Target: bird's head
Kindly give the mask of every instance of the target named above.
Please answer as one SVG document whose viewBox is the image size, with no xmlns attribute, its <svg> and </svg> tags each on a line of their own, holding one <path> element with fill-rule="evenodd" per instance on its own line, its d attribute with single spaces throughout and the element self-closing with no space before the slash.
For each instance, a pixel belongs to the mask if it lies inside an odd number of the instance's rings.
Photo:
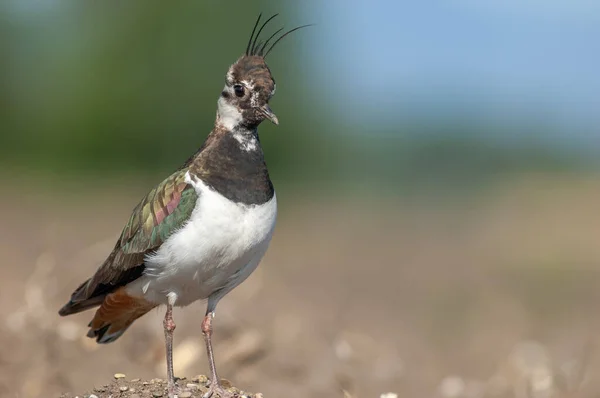
<svg viewBox="0 0 600 398">
<path fill-rule="evenodd" d="M 269 101 L 275 92 L 276 84 L 269 68 L 266 63 L 265 58 L 278 42 L 291 32 L 310 25 L 301 26 L 290 30 L 276 38 L 283 28 L 276 31 L 266 40 L 259 39 L 261 33 L 267 24 L 279 14 L 275 14 L 264 22 L 260 28 L 256 31 L 261 19 L 260 14 L 255 24 L 245 52 L 228 70 L 224 87 L 218 102 L 218 121 L 229 130 L 239 126 L 243 126 L 251 128 L 258 126 L 263 120 L 267 119 L 277 125 L 279 123 L 276 116 L 269 106 Z"/>
</svg>

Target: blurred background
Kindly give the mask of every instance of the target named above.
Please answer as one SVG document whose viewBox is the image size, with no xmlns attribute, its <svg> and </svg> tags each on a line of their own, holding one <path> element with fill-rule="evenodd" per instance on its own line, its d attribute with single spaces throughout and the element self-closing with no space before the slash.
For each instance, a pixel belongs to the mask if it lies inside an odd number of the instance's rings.
<svg viewBox="0 0 600 398">
<path fill-rule="evenodd" d="M 268 58 L 279 89 L 271 102 L 281 126 L 261 125 L 261 138 L 278 196 L 280 212 L 274 240 L 260 268 L 220 304 L 215 326 L 216 353 L 221 376 L 248 390 L 289 397 L 375 397 L 390 391 L 405 397 L 597 397 L 600 391 L 599 329 L 600 237 L 600 78 L 600 3 L 586 0 L 451 0 L 435 2 L 379 0 L 183 1 L 167 5 L 162 1 L 96 2 L 17 0 L 0 2 L 0 257 L 0 397 L 58 396 L 61 392 L 84 392 L 109 381 L 117 371 L 140 378 L 165 377 L 162 309 L 141 318 L 118 342 L 103 347 L 84 337 L 91 312 L 60 319 L 56 312 L 77 285 L 94 271 L 111 249 L 132 208 L 143 195 L 193 154 L 211 129 L 226 69 L 242 54 L 258 12 L 281 14 L 267 30 L 317 23 L 286 38 Z M 204 303 L 176 310 L 175 374 L 190 377 L 208 371 L 200 329 Z"/>
</svg>

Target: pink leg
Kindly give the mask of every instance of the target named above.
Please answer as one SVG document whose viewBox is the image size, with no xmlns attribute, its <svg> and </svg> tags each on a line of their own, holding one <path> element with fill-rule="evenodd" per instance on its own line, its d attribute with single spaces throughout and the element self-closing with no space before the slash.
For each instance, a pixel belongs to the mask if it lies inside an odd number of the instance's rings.
<svg viewBox="0 0 600 398">
<path fill-rule="evenodd" d="M 212 320 L 214 316 L 214 312 L 208 312 L 204 318 L 202 324 L 202 331 L 204 336 L 211 375 L 211 381 L 208 392 L 202 397 L 207 398 L 211 397 L 215 393 L 222 398 L 231 398 L 236 395 L 226 390 L 220 385 L 220 380 L 217 374 L 211 340 L 212 332 Z"/>
<path fill-rule="evenodd" d="M 168 387 L 168 391 L 169 397 L 173 397 L 177 394 L 176 388 L 173 367 L 173 333 L 176 327 L 175 323 L 172 316 L 172 305 L 167 303 L 167 308 L 165 316 L 163 323 L 165 335 L 166 353 L 167 371 Z"/>
</svg>

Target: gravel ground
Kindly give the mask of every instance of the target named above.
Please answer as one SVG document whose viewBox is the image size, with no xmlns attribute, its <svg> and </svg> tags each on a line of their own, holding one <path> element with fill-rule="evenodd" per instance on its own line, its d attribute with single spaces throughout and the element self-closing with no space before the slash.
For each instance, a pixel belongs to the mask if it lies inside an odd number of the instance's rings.
<svg viewBox="0 0 600 398">
<path fill-rule="evenodd" d="M 112 382 L 95 387 L 90 391 L 80 394 L 75 394 L 68 393 L 61 395 L 61 398 L 114 398 L 118 397 L 125 398 L 155 398 L 168 397 L 166 380 L 157 378 L 149 380 L 143 380 L 138 378 L 128 379 L 125 374 L 116 373 Z M 181 391 L 177 398 L 184 398 L 201 397 L 207 392 L 209 379 L 204 375 L 200 375 L 188 380 L 187 378 L 178 378 L 176 382 Z M 222 379 L 222 384 L 228 391 L 236 393 L 241 397 L 246 398 L 262 398 L 262 394 L 252 394 L 232 386 L 228 380 Z"/>
</svg>

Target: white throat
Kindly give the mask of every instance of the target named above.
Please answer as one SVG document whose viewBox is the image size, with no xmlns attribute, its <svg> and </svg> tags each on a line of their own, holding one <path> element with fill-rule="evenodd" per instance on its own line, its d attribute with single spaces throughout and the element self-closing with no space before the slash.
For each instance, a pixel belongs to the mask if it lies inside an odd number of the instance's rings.
<svg viewBox="0 0 600 398">
<path fill-rule="evenodd" d="M 221 96 L 218 101 L 218 123 L 228 130 L 232 134 L 234 139 L 239 142 L 241 149 L 248 152 L 256 150 L 258 147 L 258 141 L 253 133 L 243 128 L 240 128 L 240 124 L 242 120 L 242 114 L 237 108 L 230 104 Z"/>
<path fill-rule="evenodd" d="M 241 123 L 242 119 L 242 115 L 240 111 L 234 106 L 227 102 L 225 98 L 221 96 L 218 101 L 218 115 L 219 123 L 228 130 L 231 131 Z"/>
</svg>

